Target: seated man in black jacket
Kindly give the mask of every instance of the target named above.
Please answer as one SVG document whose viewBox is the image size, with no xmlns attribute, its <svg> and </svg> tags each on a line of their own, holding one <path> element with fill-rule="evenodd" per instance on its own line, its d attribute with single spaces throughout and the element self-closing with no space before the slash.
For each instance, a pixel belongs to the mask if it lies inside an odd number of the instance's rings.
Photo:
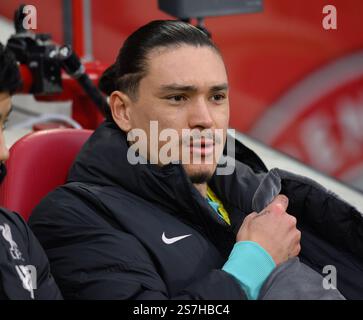
<svg viewBox="0 0 363 320">
<path fill-rule="evenodd" d="M 0 299 L 19 299 L 23 300 L 38 299 L 58 299 L 62 298 L 59 290 L 50 272 L 48 260 L 41 246 L 23 219 L 17 214 L 0 207 Z M 1 127 L 0 134 L 0 184 L 6 173 L 5 167 L 3 162 L 8 158 L 9 153 L 4 140 L 3 131 L 8 117 L 11 110 L 11 95 L 17 90 L 20 85 L 20 75 L 16 61 L 10 52 L 4 49 L 3 45 L 0 42 L 0 123 Z"/>
<path fill-rule="evenodd" d="M 363 219 L 357 211 L 309 180 L 277 169 L 268 172 L 261 160 L 249 149 L 236 141 L 235 153 L 225 156 L 233 164 L 231 172 L 217 164 L 222 156 L 229 119 L 228 82 L 225 66 L 219 50 L 203 32 L 189 24 L 177 21 L 153 21 L 134 32 L 125 42 L 115 63 L 105 72 L 100 84 L 103 91 L 110 96 L 110 109 L 106 120 L 93 134 L 83 148 L 70 171 L 67 183 L 48 195 L 33 212 L 29 224 L 46 249 L 54 275 L 66 298 L 77 299 L 343 299 L 338 291 L 325 285 L 320 273 L 325 264 L 333 264 L 337 252 L 351 259 L 344 264 L 350 272 L 350 264 L 363 257 Z M 351 279 L 338 278 L 337 286 L 352 297 L 363 295 L 363 290 L 353 291 Z M 361 270 L 348 275 L 354 277 L 363 274 Z M 296 221 L 304 232 L 301 240 Z M 315 246 L 313 237 L 317 237 L 319 246 Z"/>
</svg>

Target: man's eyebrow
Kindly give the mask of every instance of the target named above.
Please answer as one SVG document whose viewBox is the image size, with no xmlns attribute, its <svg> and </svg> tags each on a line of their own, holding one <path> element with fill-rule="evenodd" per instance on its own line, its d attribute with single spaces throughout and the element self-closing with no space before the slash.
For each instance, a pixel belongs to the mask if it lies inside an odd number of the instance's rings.
<svg viewBox="0 0 363 320">
<path fill-rule="evenodd" d="M 229 89 L 227 88 L 229 88 L 227 83 L 222 83 L 224 84 L 216 85 L 211 87 L 210 90 L 212 92 L 227 90 Z"/>
<path fill-rule="evenodd" d="M 194 92 L 198 91 L 198 88 L 196 86 L 190 85 L 189 85 L 170 84 L 166 85 L 162 85 L 160 88 L 161 93 L 162 92 L 169 91 L 175 91 L 190 92 Z M 216 85 L 210 87 L 209 91 L 212 92 L 220 91 L 229 89 L 228 88 L 228 84 L 227 83 L 224 83 Z"/>
<path fill-rule="evenodd" d="M 185 92 L 186 91 L 193 92 L 197 91 L 197 87 L 190 85 L 171 84 L 170 84 L 166 84 L 168 85 L 164 85 L 160 86 L 160 91 L 164 92 L 167 91 L 181 91 Z"/>
</svg>

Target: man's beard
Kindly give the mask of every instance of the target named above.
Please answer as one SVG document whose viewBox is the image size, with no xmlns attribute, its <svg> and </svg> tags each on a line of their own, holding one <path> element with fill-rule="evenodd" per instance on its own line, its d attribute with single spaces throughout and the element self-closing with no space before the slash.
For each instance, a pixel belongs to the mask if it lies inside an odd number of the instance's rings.
<svg viewBox="0 0 363 320">
<path fill-rule="evenodd" d="M 201 184 L 208 183 L 212 177 L 213 176 L 209 173 L 203 172 L 199 172 L 201 173 L 196 173 L 189 176 L 190 179 L 193 184 Z"/>
</svg>

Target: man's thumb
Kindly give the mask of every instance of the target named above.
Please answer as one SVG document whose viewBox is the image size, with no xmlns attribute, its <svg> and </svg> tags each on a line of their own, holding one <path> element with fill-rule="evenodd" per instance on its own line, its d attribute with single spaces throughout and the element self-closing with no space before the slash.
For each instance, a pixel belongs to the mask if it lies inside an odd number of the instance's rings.
<svg viewBox="0 0 363 320">
<path fill-rule="evenodd" d="M 265 209 L 265 210 L 271 207 L 276 207 L 282 210 L 282 211 L 286 211 L 288 207 L 289 201 L 289 200 L 285 195 L 279 194 L 274 199 Z"/>
</svg>

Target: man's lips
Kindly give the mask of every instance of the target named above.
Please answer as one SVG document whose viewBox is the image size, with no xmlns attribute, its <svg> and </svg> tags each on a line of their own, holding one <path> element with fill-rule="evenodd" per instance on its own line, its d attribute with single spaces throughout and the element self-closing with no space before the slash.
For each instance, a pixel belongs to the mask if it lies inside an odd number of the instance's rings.
<svg viewBox="0 0 363 320">
<path fill-rule="evenodd" d="M 191 155 L 192 154 L 199 154 L 202 156 L 206 156 L 212 154 L 214 150 L 215 146 L 215 142 L 212 140 L 206 139 L 202 139 L 202 140 L 197 142 L 195 141 L 189 145 Z"/>
</svg>

